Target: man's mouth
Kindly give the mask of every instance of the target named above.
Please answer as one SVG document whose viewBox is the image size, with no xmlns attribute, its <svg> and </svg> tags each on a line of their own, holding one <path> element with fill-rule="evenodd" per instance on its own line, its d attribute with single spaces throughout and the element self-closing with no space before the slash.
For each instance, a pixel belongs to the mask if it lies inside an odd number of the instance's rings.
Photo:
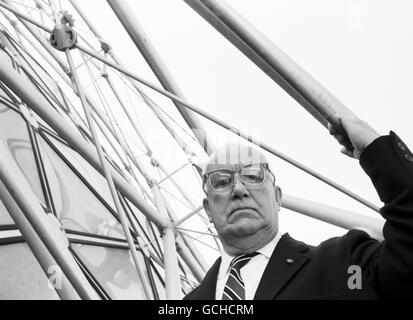
<svg viewBox="0 0 413 320">
<path fill-rule="evenodd" d="M 236 213 L 238 212 L 247 211 L 254 211 L 256 210 L 250 207 L 243 207 L 241 208 L 237 208 L 231 211 L 230 215 L 228 216 L 231 216 Z"/>
</svg>

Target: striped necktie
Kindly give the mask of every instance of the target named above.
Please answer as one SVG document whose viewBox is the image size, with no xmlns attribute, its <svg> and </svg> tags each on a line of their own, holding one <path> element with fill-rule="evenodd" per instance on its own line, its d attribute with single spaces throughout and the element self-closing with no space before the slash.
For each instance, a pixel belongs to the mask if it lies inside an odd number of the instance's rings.
<svg viewBox="0 0 413 320">
<path fill-rule="evenodd" d="M 230 273 L 223 292 L 222 300 L 245 300 L 245 290 L 244 283 L 241 276 L 240 269 L 248 263 L 254 256 L 259 255 L 255 251 L 254 253 L 241 255 L 233 259 L 230 264 L 231 268 Z"/>
</svg>

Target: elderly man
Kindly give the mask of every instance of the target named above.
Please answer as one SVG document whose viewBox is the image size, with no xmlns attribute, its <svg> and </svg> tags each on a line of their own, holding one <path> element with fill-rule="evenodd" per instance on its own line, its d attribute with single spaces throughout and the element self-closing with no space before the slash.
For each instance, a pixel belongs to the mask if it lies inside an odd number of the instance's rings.
<svg viewBox="0 0 413 320">
<path fill-rule="evenodd" d="M 380 243 L 361 230 L 351 230 L 343 236 L 329 239 L 315 248 L 279 232 L 278 219 L 282 194 L 264 156 L 250 147 L 228 145 L 213 154 L 204 169 L 204 189 L 207 196 L 202 204 L 215 227 L 224 250 L 221 257 L 215 262 L 200 285 L 183 299 L 205 299 L 232 300 L 255 299 L 354 299 L 413 298 L 413 156 L 396 134 L 392 132 L 387 136 L 380 136 L 364 122 L 352 117 L 337 115 L 349 140 L 330 126 L 330 133 L 344 146 L 342 153 L 360 160 L 361 166 L 370 177 L 384 205 L 380 212 L 386 221 L 383 231 L 385 240 Z M 352 275 L 349 271 L 359 272 L 359 278 L 355 286 L 350 279 Z"/>
</svg>

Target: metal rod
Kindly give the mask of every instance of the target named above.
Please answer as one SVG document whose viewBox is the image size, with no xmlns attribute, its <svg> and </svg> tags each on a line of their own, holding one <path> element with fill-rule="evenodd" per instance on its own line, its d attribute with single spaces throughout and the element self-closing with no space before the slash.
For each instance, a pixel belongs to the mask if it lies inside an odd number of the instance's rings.
<svg viewBox="0 0 413 320">
<path fill-rule="evenodd" d="M 113 82 L 110 77 L 109 74 L 106 73 L 107 76 L 104 77 L 119 103 L 136 133 L 144 145 L 149 155 L 150 154 L 152 153 L 150 148 L 148 144 L 144 138 L 143 135 L 134 120 L 131 113 L 130 112 L 127 107 Z"/>
<path fill-rule="evenodd" d="M 179 226 L 181 224 L 185 221 L 193 216 L 199 212 L 203 209 L 203 207 L 202 205 L 197 208 L 193 210 L 186 215 L 182 218 L 176 222 L 174 224 L 175 227 Z"/>
<path fill-rule="evenodd" d="M 82 51 L 93 56 L 97 59 L 107 64 L 113 68 L 138 81 L 158 92 L 174 100 L 178 100 L 180 104 L 184 106 L 213 122 L 228 130 L 274 155 L 275 156 L 282 159 L 287 162 L 338 190 L 375 211 L 379 213 L 379 208 L 375 205 L 366 200 L 349 190 L 341 186 L 330 179 L 318 173 L 312 169 L 285 155 L 260 141 L 252 137 L 248 134 L 223 121 L 216 117 L 207 113 L 196 106 L 182 99 L 177 96 L 154 85 L 129 71 L 122 68 L 116 64 L 85 48 L 78 45 L 77 47 Z"/>
<path fill-rule="evenodd" d="M 75 0 L 69 0 L 69 1 L 73 7 L 77 12 L 82 19 L 95 36 L 96 36 L 101 42 L 103 39 L 100 33 L 96 27 L 91 22 L 83 11 Z"/>
<path fill-rule="evenodd" d="M 166 170 L 161 163 L 158 163 L 158 166 L 162 173 L 163 172 L 166 176 L 170 176 L 169 177 L 169 180 L 178 191 L 183 197 L 188 204 L 192 207 L 195 207 L 195 205 L 193 202 L 185 192 L 183 189 L 175 180 L 171 175 L 171 174 L 168 175 L 167 171 Z M 158 184 L 162 182 L 162 180 L 158 182 Z M 164 177 L 163 181 L 165 179 Z"/>
<path fill-rule="evenodd" d="M 191 236 L 188 234 L 185 235 L 190 238 L 191 238 L 191 239 L 200 243 L 205 246 L 210 248 L 218 252 L 222 252 L 222 250 L 219 246 L 217 250 L 217 248 L 210 245 L 198 239 L 204 235 L 202 235 L 196 238 L 192 236 Z M 193 230 L 188 230 L 188 231 L 192 231 Z M 182 231 L 182 232 L 186 232 L 186 231 Z M 215 237 L 213 238 L 217 238 L 219 237 Z"/>
<path fill-rule="evenodd" d="M 36 44 L 23 32 L 22 31 L 17 24 L 14 24 L 14 27 L 17 33 L 23 37 L 38 53 L 53 69 L 62 79 L 67 79 L 67 74 L 62 72 L 61 68 L 58 68 L 54 67 L 54 63 L 53 62 L 44 52 L 40 50 Z"/>
<path fill-rule="evenodd" d="M 205 260 L 200 254 L 198 249 L 194 246 L 193 242 L 189 240 L 186 236 L 181 235 L 183 241 L 180 242 L 181 247 L 183 254 L 183 258 L 187 263 L 190 268 L 195 274 L 199 275 L 199 270 L 197 266 L 192 270 L 192 267 L 197 265 L 200 266 L 203 271 L 204 276 L 209 268 Z M 164 202 L 167 211 L 171 220 L 174 228 L 175 226 L 175 221 L 178 219 L 171 205 L 168 200 L 164 197 L 162 193 L 160 193 Z M 202 278 L 198 280 L 202 282 Z M 176 246 L 179 246 L 178 241 Z M 191 252 L 192 256 L 189 254 Z"/>
<path fill-rule="evenodd" d="M 111 133 L 115 139 L 121 147 L 126 157 L 128 163 L 132 162 L 136 167 L 149 185 L 151 180 L 152 180 L 142 164 L 138 160 L 133 153 L 130 147 L 122 133 L 117 131 L 112 122 L 116 122 L 112 113 L 113 121 L 111 121 L 110 116 L 110 109 L 106 111 L 108 119 L 107 120 L 90 96 L 88 101 L 91 105 L 93 109 Z M 94 63 L 93 63 L 96 68 L 103 74 L 99 67 Z M 117 91 L 116 92 L 114 91 L 115 96 L 121 98 Z M 132 175 L 136 177 L 132 170 Z M 88 71 L 90 66 L 86 65 L 88 69 Z M 108 75 L 104 77 L 108 79 Z M 101 103 L 105 106 L 103 102 Z M 115 88 L 111 89 L 115 90 Z M 110 83 L 107 84 L 111 85 Z"/>
<path fill-rule="evenodd" d="M 141 269 L 139 264 L 139 260 L 136 249 L 129 228 L 127 217 L 120 202 L 110 169 L 107 160 L 104 155 L 102 147 L 95 126 L 89 106 L 86 101 L 76 69 L 69 49 L 66 49 L 65 53 L 67 58 L 74 82 L 77 88 L 84 111 L 94 142 L 100 161 L 100 166 L 102 167 L 104 175 L 106 179 L 121 223 L 134 263 L 142 284 L 143 290 L 147 298 L 151 300 L 152 294 L 149 283 L 148 283 L 145 275 Z"/>
<path fill-rule="evenodd" d="M 324 126 L 327 126 L 327 121 L 317 110 L 313 109 L 312 105 L 300 95 L 300 93 L 295 91 L 278 73 L 273 70 L 271 66 L 241 39 L 227 26 L 212 13 L 205 6 L 198 2 L 186 1 L 189 6 L 190 6 L 199 14 L 213 26 L 232 43 L 249 58 L 264 72 L 274 81 L 280 85 L 280 86 L 303 106 L 318 121 Z"/>
<path fill-rule="evenodd" d="M 137 219 L 135 212 L 132 210 L 130 210 L 130 214 L 137 220 L 133 219 L 130 219 L 131 225 L 133 229 L 137 235 L 136 239 L 138 243 L 140 248 L 141 248 L 144 255 L 148 257 L 152 255 L 152 257 L 157 257 L 157 253 L 148 241 L 148 239 L 145 234 L 141 233 L 141 228 L 136 221 L 137 221 L 138 217 Z"/>
<path fill-rule="evenodd" d="M 213 233 L 205 232 L 194 230 L 189 229 L 180 227 L 176 227 L 176 230 L 181 231 L 189 232 L 193 233 L 197 233 L 198 234 L 210 236 L 214 237 L 218 237 L 218 235 Z"/>
<path fill-rule="evenodd" d="M 122 135 L 120 134 L 113 128 L 112 136 L 109 135 L 104 128 L 100 123 L 99 120 L 103 123 L 102 117 L 97 116 L 97 113 L 94 113 L 93 116 L 101 131 L 105 136 L 108 141 L 115 150 L 117 150 L 115 143 L 111 140 L 113 139 L 117 142 L 125 155 L 126 161 L 121 156 L 122 152 L 116 151 L 119 157 L 123 163 L 126 169 L 131 175 L 134 179 L 138 186 L 142 194 L 144 194 L 150 199 L 152 203 L 154 202 L 151 196 L 138 179 L 132 167 L 132 163 L 136 167 L 145 179 L 148 184 L 149 179 L 150 179 L 143 166 L 138 162 L 137 158 L 133 155 L 131 150 L 129 146 Z M 110 131 L 108 126 L 105 127 Z M 113 136 L 114 133 L 117 136 Z"/>
<path fill-rule="evenodd" d="M 124 158 L 116 145 L 114 141 L 112 141 L 113 138 L 107 133 L 103 126 L 104 125 L 99 122 L 100 119 L 94 114 L 92 114 L 92 116 L 94 120 L 100 131 L 104 136 L 114 152 L 119 158 L 122 163 L 122 164 L 127 171 L 128 172 L 132 175 L 133 170 L 129 170 L 129 166 L 126 159 L 124 159 Z"/>
<path fill-rule="evenodd" d="M 185 236 L 183 236 L 183 239 L 185 243 L 203 269 L 206 271 L 208 270 L 206 263 L 202 256 L 196 248 L 194 247 L 192 242 Z M 195 208 L 196 206 L 189 198 L 179 184 L 171 177 L 170 176 L 170 181 L 180 193 L 188 203 L 191 208 Z M 159 164 L 159 166 L 160 170 L 166 174 L 166 173 L 165 169 L 163 169 L 161 164 Z M 215 237 L 214 240 L 216 243 L 219 249 L 220 245 L 218 241 Z M 176 220 L 178 220 L 175 216 L 174 218 L 174 224 L 176 227 Z M 207 229 L 210 230 L 210 225 L 206 224 Z M 202 205 L 200 208 L 202 209 Z M 200 211 L 196 211 L 196 213 L 198 212 Z M 194 214 L 193 212 L 191 216 Z M 159 181 L 158 184 L 160 183 Z"/>
<path fill-rule="evenodd" d="M 350 230 L 351 229 L 361 229 L 366 231 L 373 237 L 379 240 L 383 240 L 384 239 L 382 231 L 385 221 L 379 219 L 357 214 L 353 212 L 322 204 L 289 195 L 283 195 L 282 202 L 282 206 L 285 208 L 322 221 L 332 224 L 336 226 Z"/>
<path fill-rule="evenodd" d="M 126 145 L 126 141 L 124 141 L 122 134 L 118 132 L 119 127 L 115 119 L 111 121 L 110 114 L 114 117 L 110 109 L 106 108 L 106 104 L 102 100 L 102 104 L 106 110 L 106 113 L 110 123 L 114 122 L 112 128 L 116 136 L 114 137 L 116 141 L 120 146 L 123 152 L 123 153 L 119 152 L 116 147 L 109 135 L 99 123 L 93 113 L 93 116 L 101 131 L 105 136 L 107 140 L 111 145 L 115 152 L 121 160 L 125 168 L 131 175 L 136 181 L 141 189 L 142 193 L 143 192 L 138 180 L 132 167 L 131 159 L 128 156 Z M 88 64 L 85 59 L 83 59 L 85 63 L 86 67 L 89 72 L 91 78 L 95 87 L 95 89 L 99 96 L 100 96 L 101 91 L 98 83 L 93 79 L 93 75 Z M 125 159 L 122 159 L 124 155 Z M 84 58 L 83 55 L 82 53 L 82 58 Z"/>
<path fill-rule="evenodd" d="M 166 176 L 160 180 L 159 179 L 158 184 L 160 184 L 165 181 L 172 178 L 172 176 L 183 169 L 191 163 L 192 162 L 186 162 L 186 163 L 182 165 L 178 168 L 173 171 Z"/>
<path fill-rule="evenodd" d="M 319 121 L 326 126 L 327 122 L 320 119 L 320 115 L 337 128 L 341 128 L 341 124 L 335 115 L 338 112 L 354 114 L 316 80 L 265 36 L 223 0 L 183 0 L 221 33 L 241 51 L 266 73 Z"/>
<path fill-rule="evenodd" d="M 193 257 L 194 255 L 191 249 L 183 239 L 183 235 L 182 234 L 176 238 L 176 244 L 177 252 L 182 258 L 188 266 L 191 271 L 197 280 L 200 282 L 204 279 L 206 272 L 201 264 L 195 256 L 195 260 L 194 262 Z"/>
<path fill-rule="evenodd" d="M 28 222 L 33 228 L 36 234 L 41 240 L 56 262 L 70 282 L 78 294 L 82 299 L 99 299 L 99 297 L 93 289 L 72 256 L 65 241 L 55 237 L 65 237 L 61 230 L 54 224 L 49 221 L 38 199 L 34 194 L 22 173 L 17 166 L 2 143 L 0 143 L 0 178 L 6 188 L 23 213 Z M 31 229 L 26 230 L 20 229 L 23 235 L 27 230 L 29 238 L 26 240 L 31 242 L 32 247 L 39 243 L 33 234 L 29 234 Z M 21 221 L 25 218 L 18 216 L 17 210 L 9 213 L 15 217 L 17 221 Z M 37 247 L 34 252 L 36 254 L 42 247 Z M 52 261 L 42 261 L 46 263 Z M 43 263 L 43 268 L 47 265 Z"/>
<path fill-rule="evenodd" d="M 175 241 L 174 229 L 170 222 L 169 222 L 167 227 L 161 229 L 164 249 L 164 259 L 165 278 L 166 300 L 176 299 L 180 299 L 182 294 L 181 291 L 181 285 L 179 275 L 179 271 Z M 166 219 L 168 214 L 159 188 L 157 184 L 153 184 L 152 190 L 157 208 Z"/>
<path fill-rule="evenodd" d="M 49 43 L 38 33 L 36 31 L 29 23 L 20 17 L 18 17 L 19 20 L 23 25 L 50 55 L 58 64 L 65 73 L 68 74 L 69 72 L 68 68 L 64 61 L 60 58 Z"/>
<path fill-rule="evenodd" d="M 131 149 L 129 145 L 125 140 L 122 134 L 119 134 L 112 123 L 110 119 L 106 118 L 102 111 L 98 108 L 96 103 L 89 94 L 87 100 L 93 110 L 103 123 L 112 135 L 122 148 L 124 148 L 127 155 L 132 161 L 141 174 L 145 178 L 146 182 L 150 180 L 149 176 L 143 166 L 133 154 Z"/>
<path fill-rule="evenodd" d="M 58 10 L 57 5 L 55 1 L 56 0 L 48 0 L 50 9 L 51 9 L 53 19 L 55 24 L 55 28 L 60 29 L 63 27 L 60 19 Z"/>
<path fill-rule="evenodd" d="M 171 126 L 168 121 L 165 117 L 158 109 L 158 107 L 153 100 L 148 97 L 142 90 L 138 82 L 130 78 L 128 79 L 136 91 L 136 93 L 144 102 L 155 115 L 158 119 L 163 125 L 179 146 L 188 156 L 195 156 L 195 153 L 189 145 L 178 136 L 176 132 Z M 112 58 L 119 66 L 123 66 L 121 62 L 114 54 L 112 49 L 110 53 Z"/>
<path fill-rule="evenodd" d="M 182 92 L 178 85 L 164 64 L 161 58 L 155 49 L 149 38 L 148 38 L 133 12 L 125 1 L 113 0 L 106 0 L 120 21 L 158 79 L 164 88 L 178 96 L 184 97 Z M 196 115 L 183 108 L 178 101 L 174 101 L 174 103 L 184 119 L 191 129 L 201 145 L 203 147 L 207 154 L 211 154 L 211 151 L 215 149 L 212 141 L 203 127 Z"/>
</svg>

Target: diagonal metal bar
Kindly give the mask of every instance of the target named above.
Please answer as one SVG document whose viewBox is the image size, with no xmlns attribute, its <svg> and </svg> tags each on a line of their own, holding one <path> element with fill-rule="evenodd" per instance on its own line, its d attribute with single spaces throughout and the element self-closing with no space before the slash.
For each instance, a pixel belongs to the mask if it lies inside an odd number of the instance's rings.
<svg viewBox="0 0 413 320">
<path fill-rule="evenodd" d="M 354 114 L 314 78 L 279 48 L 268 38 L 251 24 L 234 9 L 223 0 L 184 0 L 184 1 L 243 53 L 302 106 L 325 127 L 328 121 L 335 126 L 340 132 L 344 133 L 338 120 L 334 114 L 338 112 L 349 114 Z"/>
</svg>

